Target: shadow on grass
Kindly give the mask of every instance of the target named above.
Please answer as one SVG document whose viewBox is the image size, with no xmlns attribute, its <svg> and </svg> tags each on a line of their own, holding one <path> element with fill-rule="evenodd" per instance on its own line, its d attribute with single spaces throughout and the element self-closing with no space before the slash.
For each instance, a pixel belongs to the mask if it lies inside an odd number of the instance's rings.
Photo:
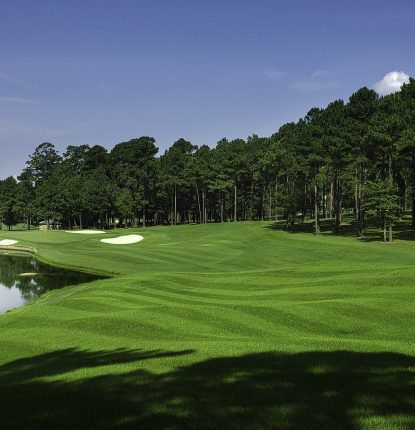
<svg viewBox="0 0 415 430">
<path fill-rule="evenodd" d="M 152 373 L 140 369 L 140 361 L 189 354 L 193 351 L 164 352 L 160 351 L 141 352 L 122 350 L 96 353 L 73 350 L 65 350 L 8 363 L 0 368 L 0 410 L 1 428 L 5 430 L 22 429 L 235 429 L 362 429 L 362 421 L 370 428 L 392 428 L 415 429 L 415 358 L 396 353 L 312 352 L 291 354 L 265 353 L 213 359 L 188 365 L 163 374 Z M 89 374 L 83 369 L 109 365 L 115 363 L 133 363 L 136 370 L 125 373 L 110 373 L 110 368 L 101 376 Z M 71 379 L 65 372 L 78 371 Z"/>
<path fill-rule="evenodd" d="M 336 235 L 342 237 L 355 237 L 359 240 L 365 242 L 383 242 L 383 229 L 377 226 L 376 228 L 378 220 L 374 218 L 368 218 L 365 230 L 365 234 L 363 238 L 358 237 L 358 223 L 352 218 L 345 218 L 345 222 L 340 226 L 339 231 Z M 273 230 L 282 231 L 286 231 L 289 233 L 303 233 L 314 234 L 314 225 L 313 221 L 308 220 L 304 223 L 298 222 L 291 226 L 291 224 L 287 230 L 285 221 L 279 221 L 265 227 Z M 415 240 L 415 231 L 408 221 L 404 221 L 400 222 L 396 222 L 393 228 L 393 236 L 395 240 Z M 331 219 L 322 219 L 320 222 L 320 233 L 323 235 L 334 235 L 334 221 Z"/>
</svg>

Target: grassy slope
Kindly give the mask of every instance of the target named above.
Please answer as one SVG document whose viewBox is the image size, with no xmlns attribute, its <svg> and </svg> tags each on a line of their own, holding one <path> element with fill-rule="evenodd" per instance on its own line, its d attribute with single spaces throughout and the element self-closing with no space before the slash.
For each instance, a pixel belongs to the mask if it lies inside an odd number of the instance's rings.
<svg viewBox="0 0 415 430">
<path fill-rule="evenodd" d="M 269 223 L 242 223 L 221 225 L 165 227 L 140 230 L 146 239 L 137 245 L 115 246 L 99 243 L 102 237 L 73 235 L 62 232 L 26 232 L 0 233 L 0 238 L 18 239 L 21 245 L 36 247 L 42 259 L 59 264 L 119 275 L 111 279 L 49 293 L 33 304 L 0 316 L 0 387 L 0 414 L 10 428 L 113 428 L 293 428 L 372 428 L 415 429 L 415 323 L 415 242 L 402 240 L 389 247 L 376 240 L 359 241 L 354 238 L 324 235 L 318 238 L 306 233 L 289 234 L 273 229 Z M 28 403 L 22 412 L 15 404 Z"/>
</svg>

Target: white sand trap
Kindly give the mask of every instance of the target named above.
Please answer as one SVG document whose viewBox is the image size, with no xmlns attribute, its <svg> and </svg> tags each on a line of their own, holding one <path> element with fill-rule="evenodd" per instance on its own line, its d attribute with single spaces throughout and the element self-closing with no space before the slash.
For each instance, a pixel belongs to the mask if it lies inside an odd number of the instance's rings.
<svg viewBox="0 0 415 430">
<path fill-rule="evenodd" d="M 101 239 L 101 242 L 110 244 L 121 245 L 132 244 L 137 243 L 143 240 L 143 237 L 139 235 L 131 234 L 133 235 L 118 236 L 120 237 L 109 239 Z"/>
<path fill-rule="evenodd" d="M 0 246 L 9 246 L 14 245 L 19 242 L 15 240 L 10 240 L 4 239 L 6 240 L 1 240 L 0 242 Z"/>
<path fill-rule="evenodd" d="M 74 230 L 72 231 L 66 231 L 66 233 L 79 234 L 91 235 L 100 234 L 105 234 L 105 231 L 99 230 Z"/>
</svg>

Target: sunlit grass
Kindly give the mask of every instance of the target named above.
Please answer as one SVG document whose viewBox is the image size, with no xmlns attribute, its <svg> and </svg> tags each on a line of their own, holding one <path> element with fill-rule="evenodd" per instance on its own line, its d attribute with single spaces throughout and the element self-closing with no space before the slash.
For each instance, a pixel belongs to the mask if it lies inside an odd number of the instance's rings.
<svg viewBox="0 0 415 430">
<path fill-rule="evenodd" d="M 115 275 L 110 279 L 49 292 L 34 303 L 0 317 L 0 385 L 9 387 L 0 391 L 0 411 L 8 420 L 10 428 L 47 428 L 47 422 L 55 423 L 50 428 L 87 428 L 314 428 L 412 429 L 415 424 L 414 373 L 415 243 L 407 226 L 397 227 L 394 245 L 384 245 L 378 230 L 368 230 L 365 240 L 358 240 L 352 233 L 352 227 L 344 226 L 340 236 L 334 237 L 324 226 L 321 237 L 311 235 L 312 225 L 299 226 L 291 233 L 283 232 L 283 224 L 246 222 L 217 225 L 162 227 L 137 230 L 145 239 L 136 245 L 113 246 L 101 243 L 99 237 L 72 235 L 62 232 L 2 232 L 0 238 L 19 239 L 19 245 L 35 247 L 41 259 L 56 264 Z M 16 403 L 28 403 L 35 395 L 40 400 L 21 412 Z M 123 230 L 105 233 L 109 237 L 124 234 Z"/>
</svg>

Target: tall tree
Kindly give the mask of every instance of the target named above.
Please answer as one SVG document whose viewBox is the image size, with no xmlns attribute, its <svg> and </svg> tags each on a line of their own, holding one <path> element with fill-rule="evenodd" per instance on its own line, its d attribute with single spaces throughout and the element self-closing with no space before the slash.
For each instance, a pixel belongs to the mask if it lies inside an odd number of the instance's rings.
<svg viewBox="0 0 415 430">
<path fill-rule="evenodd" d="M 411 193 L 412 205 L 412 227 L 415 227 L 415 79 L 410 78 L 409 83 L 402 86 L 401 93 L 399 94 L 401 102 L 399 110 L 399 116 L 402 120 L 402 129 L 398 144 L 398 149 L 400 150 L 400 154 L 407 160 L 408 172 L 408 179 Z"/>
<path fill-rule="evenodd" d="M 359 234 L 362 238 L 364 234 L 365 222 L 364 195 L 364 185 L 366 178 L 368 167 L 368 150 L 371 144 L 370 125 L 371 119 L 377 108 L 378 96 L 376 92 L 365 87 L 363 87 L 356 92 L 349 98 L 349 102 L 347 106 L 349 119 L 350 135 L 352 142 L 354 162 L 356 169 L 356 180 L 357 184 L 356 201 L 357 213 L 359 228 Z"/>
<path fill-rule="evenodd" d="M 17 210 L 17 191 L 18 185 L 16 179 L 11 176 L 0 182 L 0 215 L 3 222 L 8 226 L 8 230 L 11 231 L 16 220 Z"/>
<path fill-rule="evenodd" d="M 399 205 L 399 197 L 397 194 L 397 188 L 390 176 L 385 179 L 382 179 L 378 176 L 375 180 L 367 182 L 365 186 L 366 196 L 365 204 L 367 209 L 371 209 L 379 213 L 383 227 L 384 233 L 384 242 L 393 243 L 393 222 L 396 218 L 396 210 Z M 389 225 L 389 236 L 387 240 L 386 228 L 387 222 Z"/>
<path fill-rule="evenodd" d="M 134 226 L 138 226 L 138 221 L 141 209 L 142 226 L 145 226 L 147 214 L 146 207 L 148 203 L 149 191 L 149 185 L 156 168 L 155 156 L 159 150 L 155 145 L 155 138 L 145 136 L 139 138 L 117 144 L 110 153 L 111 174 L 113 179 L 120 189 L 125 188 L 130 191 L 134 205 Z"/>
<path fill-rule="evenodd" d="M 344 102 L 341 99 L 329 104 L 324 111 L 322 120 L 323 136 L 323 146 L 327 152 L 327 171 L 331 174 L 330 199 L 330 205 L 329 210 L 334 212 L 334 228 L 335 234 L 339 232 L 341 221 L 343 195 L 342 186 L 342 180 L 346 170 L 352 161 L 350 153 L 351 148 L 350 143 L 349 125 Z"/>
<path fill-rule="evenodd" d="M 166 186 L 170 189 L 171 199 L 171 223 L 175 225 L 178 221 L 179 211 L 181 214 L 181 220 L 185 219 L 186 206 L 185 201 L 185 193 L 192 189 L 195 180 L 192 159 L 197 147 L 185 139 L 181 138 L 175 142 L 165 153 L 162 158 Z"/>
</svg>

